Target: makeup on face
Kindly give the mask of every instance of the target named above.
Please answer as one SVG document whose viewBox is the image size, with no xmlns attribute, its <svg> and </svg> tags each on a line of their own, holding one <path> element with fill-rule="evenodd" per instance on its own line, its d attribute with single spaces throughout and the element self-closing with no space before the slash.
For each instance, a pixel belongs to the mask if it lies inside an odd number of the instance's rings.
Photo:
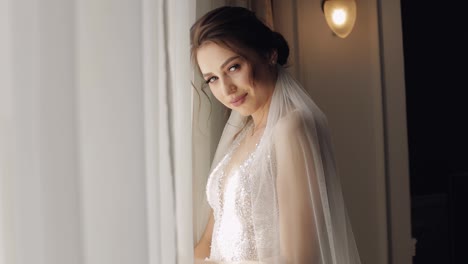
<svg viewBox="0 0 468 264">
<path fill-rule="evenodd" d="M 256 79 L 254 83 L 252 80 L 252 66 L 245 58 L 229 49 L 212 42 L 208 42 L 200 47 L 197 52 L 197 60 L 204 79 L 214 96 L 223 104 L 227 107 L 236 111 L 245 116 L 252 115 L 266 104 L 271 96 L 274 87 L 274 83 L 268 82 L 268 77 L 259 66 L 256 65 Z"/>
</svg>

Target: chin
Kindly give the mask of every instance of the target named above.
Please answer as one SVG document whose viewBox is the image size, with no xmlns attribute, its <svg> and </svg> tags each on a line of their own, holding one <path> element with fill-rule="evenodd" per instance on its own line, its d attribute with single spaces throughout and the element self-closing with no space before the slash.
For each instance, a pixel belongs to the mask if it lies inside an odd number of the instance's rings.
<svg viewBox="0 0 468 264">
<path fill-rule="evenodd" d="M 246 111 L 241 109 L 239 110 L 233 109 L 233 111 L 235 111 L 241 115 L 245 117 L 247 117 L 251 115 L 252 113 L 250 111 Z"/>
</svg>

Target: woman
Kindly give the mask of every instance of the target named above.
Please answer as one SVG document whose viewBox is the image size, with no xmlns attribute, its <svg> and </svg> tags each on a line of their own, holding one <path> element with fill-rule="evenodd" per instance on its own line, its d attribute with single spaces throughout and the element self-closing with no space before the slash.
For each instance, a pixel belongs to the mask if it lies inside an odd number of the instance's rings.
<svg viewBox="0 0 468 264">
<path fill-rule="evenodd" d="M 221 138 L 206 187 L 207 199 L 212 211 L 202 237 L 195 247 L 195 259 L 222 263 L 332 263 L 337 264 L 360 263 L 358 253 L 344 204 L 332 150 L 326 118 L 302 87 L 284 69 L 289 53 L 288 45 L 280 34 L 272 31 L 256 17 L 254 13 L 241 7 L 222 7 L 205 14 L 191 27 L 192 58 L 215 98 L 232 111 Z"/>
</svg>

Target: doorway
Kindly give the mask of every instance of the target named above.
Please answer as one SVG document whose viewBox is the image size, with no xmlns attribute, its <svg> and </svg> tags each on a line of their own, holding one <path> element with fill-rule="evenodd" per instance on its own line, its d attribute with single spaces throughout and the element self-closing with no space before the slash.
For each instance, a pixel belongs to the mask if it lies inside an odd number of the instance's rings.
<svg viewBox="0 0 468 264">
<path fill-rule="evenodd" d="M 464 211 L 466 198 L 468 191 L 468 131 L 466 127 L 468 118 L 466 90 L 466 74 L 461 71 L 467 67 L 457 67 L 462 61 L 462 39 L 459 31 L 464 24 L 455 20 L 464 18 L 455 16 L 457 7 L 440 2 L 424 1 L 401 1 L 403 36 L 409 154 L 412 235 L 416 240 L 416 254 L 413 258 L 413 264 L 448 263 L 463 263 L 466 259 L 464 242 L 468 234 L 466 224 L 468 220 Z"/>
</svg>

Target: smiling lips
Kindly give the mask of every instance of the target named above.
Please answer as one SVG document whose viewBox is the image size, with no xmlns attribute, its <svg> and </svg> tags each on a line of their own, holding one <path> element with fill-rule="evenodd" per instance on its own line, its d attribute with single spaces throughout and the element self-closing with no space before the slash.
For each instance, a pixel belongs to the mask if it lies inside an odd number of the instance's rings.
<svg viewBox="0 0 468 264">
<path fill-rule="evenodd" d="M 234 106 L 236 107 L 239 106 L 244 102 L 247 95 L 247 93 L 243 95 L 237 97 L 232 100 L 231 101 L 230 103 Z"/>
</svg>

